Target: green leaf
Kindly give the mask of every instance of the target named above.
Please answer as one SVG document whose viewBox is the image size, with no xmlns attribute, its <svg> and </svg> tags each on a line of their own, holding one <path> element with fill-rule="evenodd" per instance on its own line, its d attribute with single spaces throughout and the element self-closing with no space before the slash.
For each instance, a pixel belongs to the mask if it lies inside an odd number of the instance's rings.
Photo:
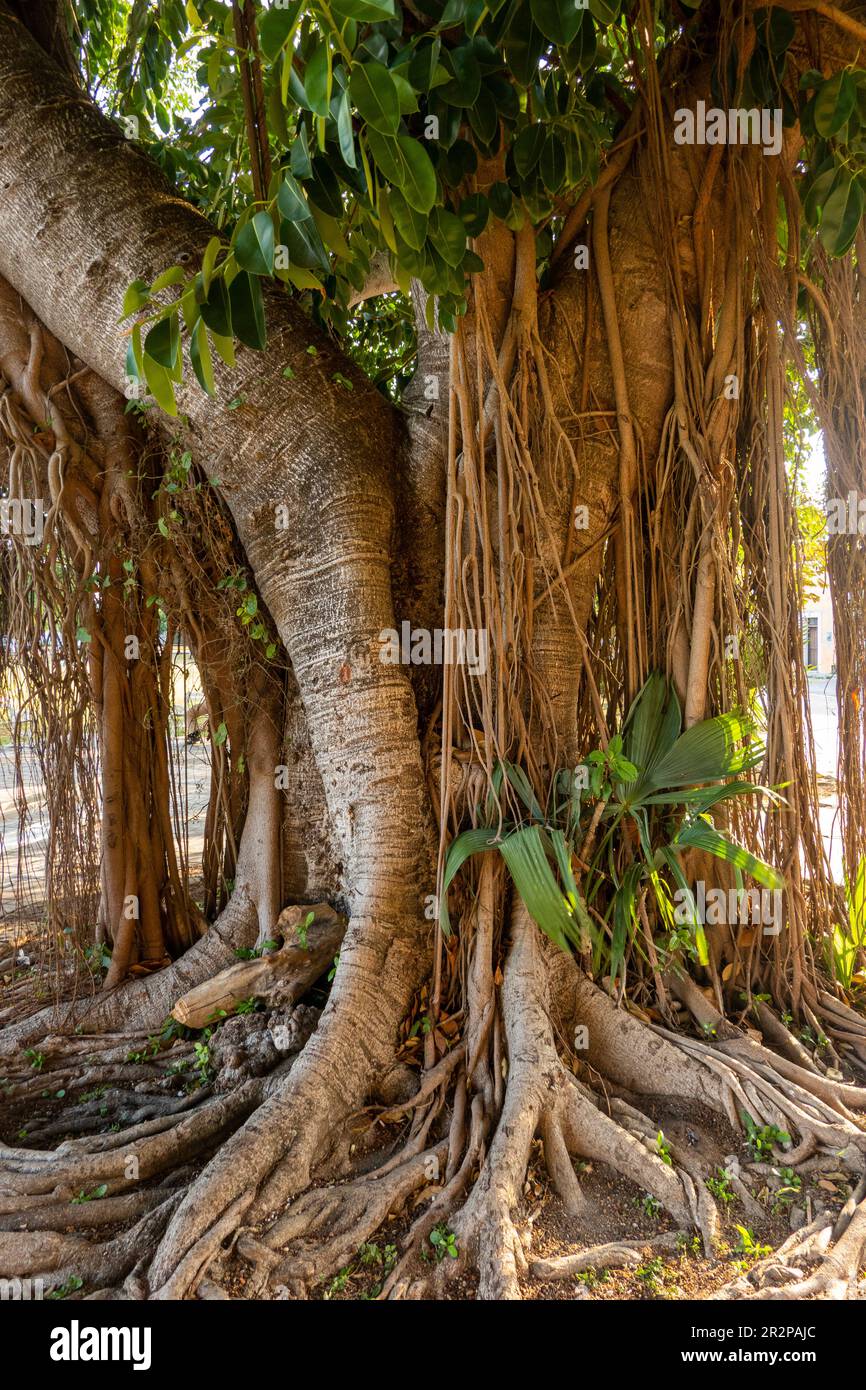
<svg viewBox="0 0 866 1390">
<path fill-rule="evenodd" d="M 330 271 L 330 260 L 321 238 L 317 225 L 312 218 L 296 223 L 284 221 L 281 225 L 281 237 L 288 250 L 291 263 L 309 270 Z"/>
<path fill-rule="evenodd" d="M 463 223 L 469 237 L 478 237 L 484 229 L 488 221 L 490 209 L 486 197 L 479 192 L 468 196 L 461 201 L 458 211 L 458 215 Z"/>
<path fill-rule="evenodd" d="M 672 843 L 676 848 L 695 848 L 707 852 L 724 861 L 732 864 L 743 873 L 747 873 L 765 888 L 776 890 L 784 889 L 785 878 L 775 869 L 720 832 L 703 820 L 698 820 L 681 828 Z"/>
<path fill-rule="evenodd" d="M 568 46 L 574 40 L 580 27 L 583 11 L 576 6 L 573 0 L 531 0 L 531 13 L 536 25 L 547 38 L 557 45 Z"/>
<path fill-rule="evenodd" d="M 196 276 L 186 287 L 180 297 L 179 301 L 183 320 L 188 332 L 191 333 L 200 316 L 199 306 L 196 291 L 200 277 Z"/>
<path fill-rule="evenodd" d="M 329 115 L 332 83 L 332 72 L 330 48 L 327 42 L 319 39 L 306 65 L 304 73 L 304 86 L 310 106 L 314 113 L 324 119 Z"/>
<path fill-rule="evenodd" d="M 401 191 L 409 205 L 419 212 L 428 213 L 436 199 L 436 179 L 432 164 L 421 143 L 403 135 L 397 137 L 387 136 L 368 126 L 366 134 L 370 150 L 377 165 L 389 182 Z"/>
<path fill-rule="evenodd" d="M 522 179 L 526 179 L 538 163 L 546 137 L 546 128 L 544 124 L 536 123 L 525 127 L 515 139 L 512 152 L 515 168 Z"/>
<path fill-rule="evenodd" d="M 495 216 L 504 221 L 509 215 L 512 209 L 513 195 L 511 188 L 506 182 L 498 181 L 489 187 L 487 195 L 491 209 Z"/>
<path fill-rule="evenodd" d="M 763 760 L 765 748 L 755 737 L 754 721 L 746 715 L 733 712 L 694 725 L 683 733 L 643 779 L 642 784 L 654 790 L 693 785 L 739 774 L 756 766 Z"/>
<path fill-rule="evenodd" d="M 401 183 L 401 190 L 408 203 L 418 212 L 429 213 L 436 200 L 437 183 L 434 168 L 422 142 L 401 134 L 398 138 L 398 147 L 408 174 Z"/>
<path fill-rule="evenodd" d="M 337 102 L 337 121 L 338 139 L 343 160 L 349 168 L 353 169 L 357 168 L 354 140 L 354 135 L 348 93 L 344 90 L 340 95 Z"/>
<path fill-rule="evenodd" d="M 235 366 L 235 356 L 233 339 L 229 336 L 225 336 L 217 333 L 211 330 L 211 337 L 215 348 L 219 356 L 224 363 L 231 368 Z"/>
<path fill-rule="evenodd" d="M 599 934 L 589 915 L 583 898 L 578 889 L 573 873 L 571 861 L 571 849 L 562 830 L 554 828 L 549 831 L 549 835 L 556 859 L 561 879 L 565 887 L 567 900 L 578 925 L 581 935 L 589 942 L 600 944 Z"/>
<path fill-rule="evenodd" d="M 281 216 L 291 222 L 302 221 L 311 217 L 309 206 L 298 184 L 291 174 L 284 172 L 282 181 L 277 195 L 277 204 Z"/>
<path fill-rule="evenodd" d="M 259 211 L 243 226 L 237 236 L 234 247 L 236 260 L 241 269 L 256 275 L 269 276 L 273 274 L 274 262 L 274 229 L 271 214 L 265 211 Z"/>
<path fill-rule="evenodd" d="M 439 87 L 439 94 L 443 100 L 452 105 L 467 108 L 471 107 L 478 98 L 481 86 L 481 70 L 472 42 L 466 42 L 455 48 L 446 51 L 451 64 L 454 75 L 453 79 Z"/>
<path fill-rule="evenodd" d="M 227 737 L 227 728 L 224 722 L 221 722 L 218 727 L 214 735 L 214 744 L 219 747 L 225 744 Z"/>
<path fill-rule="evenodd" d="M 803 211 L 806 222 L 812 228 L 817 228 L 820 218 L 820 212 L 835 186 L 841 172 L 831 155 L 818 169 L 808 181 L 804 190 L 803 203 Z"/>
<path fill-rule="evenodd" d="M 145 353 L 143 361 L 145 377 L 148 389 L 164 412 L 172 417 L 176 416 L 177 412 L 173 385 L 167 369 Z"/>
<path fill-rule="evenodd" d="M 257 17 L 257 33 L 260 47 L 265 57 L 272 63 L 291 34 L 297 22 L 303 2 L 303 0 L 294 0 L 287 8 L 271 8 Z"/>
<path fill-rule="evenodd" d="M 170 371 L 177 366 L 180 350 L 180 336 L 177 312 L 172 312 L 166 317 L 157 322 L 146 335 L 144 341 L 144 350 L 154 362 Z"/>
<path fill-rule="evenodd" d="M 620 11 L 620 0 L 589 0 L 589 10 L 592 16 L 602 25 L 607 26 L 615 21 Z"/>
<path fill-rule="evenodd" d="M 208 293 L 213 275 L 217 257 L 222 243 L 220 237 L 212 237 L 209 241 L 202 260 L 201 276 L 205 294 Z"/>
<path fill-rule="evenodd" d="M 623 736 L 623 748 L 626 758 L 644 774 L 652 772 L 656 764 L 673 747 L 680 732 L 682 719 L 679 701 L 671 684 L 661 672 L 652 672 L 633 702 L 625 721 Z M 624 795 L 628 795 L 628 788 L 624 788 Z"/>
<path fill-rule="evenodd" d="M 576 38 L 566 51 L 561 51 L 560 57 L 568 73 L 572 74 L 578 71 L 585 72 L 595 63 L 598 44 L 595 26 L 592 18 L 588 11 L 582 11 L 581 21 Z"/>
<path fill-rule="evenodd" d="M 131 380 L 141 382 L 143 378 L 143 355 L 141 351 L 140 331 L 133 333 L 127 346 L 125 365 L 126 372 Z"/>
<path fill-rule="evenodd" d="M 852 245 L 864 211 L 864 198 L 863 189 L 859 179 L 853 179 L 843 174 L 832 190 L 824 205 L 818 233 L 820 240 L 830 254 L 835 257 L 842 257 Z"/>
<path fill-rule="evenodd" d="M 462 221 L 457 215 L 439 207 L 431 216 L 430 229 L 430 238 L 436 249 L 448 265 L 455 267 L 460 266 L 466 247 L 466 230 Z"/>
<path fill-rule="evenodd" d="M 528 87 L 538 74 L 540 58 L 548 42 L 542 32 L 534 22 L 528 4 L 519 8 L 508 32 L 505 43 L 506 60 L 516 80 L 524 87 Z"/>
<path fill-rule="evenodd" d="M 232 329 L 229 293 L 222 275 L 213 279 L 206 298 L 200 306 L 201 317 L 212 331 L 222 337 L 231 337 Z"/>
<path fill-rule="evenodd" d="M 849 73 L 842 71 L 826 81 L 817 91 L 814 109 L 814 123 L 819 134 L 826 138 L 836 135 L 846 124 L 856 103 L 856 85 Z"/>
<path fill-rule="evenodd" d="M 425 40 L 421 42 L 409 61 L 408 70 L 408 78 L 414 90 L 421 92 L 429 92 L 433 84 L 441 48 L 441 40 L 437 37 L 432 40 Z"/>
<path fill-rule="evenodd" d="M 332 0 L 330 8 L 336 19 L 352 19 L 360 23 L 376 23 L 396 18 L 395 0 Z"/>
<path fill-rule="evenodd" d="M 539 825 L 530 825 L 510 833 L 502 839 L 499 848 L 519 894 L 529 914 L 544 933 L 561 949 L 568 950 L 568 939 L 580 939 L 573 914 L 558 882 L 545 853 Z"/>
<path fill-rule="evenodd" d="M 242 270 L 232 281 L 229 293 L 230 300 L 232 329 L 234 336 L 251 348 L 262 350 L 266 345 L 266 334 L 264 314 L 264 307 L 259 279 Z"/>
<path fill-rule="evenodd" d="M 560 189 L 565 178 L 566 168 L 565 147 L 558 132 L 555 128 L 550 130 L 543 146 L 539 163 L 539 170 L 544 186 L 549 192 L 554 193 Z"/>
<path fill-rule="evenodd" d="M 495 831 L 489 828 L 482 828 L 463 832 L 449 845 L 445 859 L 440 907 L 440 923 L 445 936 L 451 936 L 450 920 L 447 904 L 447 891 L 458 871 L 471 856 L 499 846 L 500 842 Z"/>
<path fill-rule="evenodd" d="M 335 218 L 341 218 L 344 212 L 339 181 L 328 160 L 321 155 L 313 158 L 313 178 L 306 184 L 306 190 L 312 203 L 326 213 Z"/>
<path fill-rule="evenodd" d="M 468 0 L 447 0 L 437 25 L 442 28 L 454 27 L 462 23 L 466 16 Z"/>
<path fill-rule="evenodd" d="M 189 351 L 192 364 L 196 377 L 203 389 L 209 394 L 213 394 L 215 390 L 215 383 L 211 353 L 205 323 L 200 319 L 196 324 L 191 334 Z"/>
<path fill-rule="evenodd" d="M 482 85 L 476 99 L 468 109 L 467 113 L 471 127 L 481 145 L 489 146 L 493 143 L 499 129 L 499 114 L 494 97 L 486 85 Z"/>
<path fill-rule="evenodd" d="M 149 288 L 145 281 L 136 279 L 128 286 L 124 296 L 121 318 L 125 318 L 134 313 L 149 301 Z"/>
<path fill-rule="evenodd" d="M 762 9 L 755 12 L 754 19 L 758 40 L 777 61 L 786 52 L 794 36 L 796 29 L 794 17 L 789 11 L 779 6 L 774 6 L 769 9 Z"/>
<path fill-rule="evenodd" d="M 185 277 L 185 272 L 181 266 L 175 265 L 160 274 L 153 282 L 150 287 L 150 293 L 154 295 L 171 285 L 181 282 Z"/>
<path fill-rule="evenodd" d="M 531 816 L 538 821 L 544 821 L 543 813 L 526 772 L 518 765 L 504 760 L 498 766 L 504 776 L 517 793 L 521 801 Z"/>
<path fill-rule="evenodd" d="M 369 126 L 385 135 L 396 135 L 400 122 L 400 107 L 398 91 L 390 72 L 381 62 L 355 63 L 352 69 L 349 88 L 352 101 L 360 116 Z"/>
<path fill-rule="evenodd" d="M 613 902 L 613 924 L 609 970 L 612 979 L 616 979 L 623 963 L 627 944 L 637 925 L 637 894 L 639 885 L 646 872 L 645 864 L 637 861 L 629 865 L 615 891 Z"/>
<path fill-rule="evenodd" d="M 416 93 L 411 85 L 399 70 L 389 70 L 397 91 L 401 116 L 413 114 L 419 110 Z"/>
<path fill-rule="evenodd" d="M 421 251 L 426 240 L 429 223 L 427 215 L 418 212 L 408 204 L 398 189 L 394 188 L 390 193 L 388 204 L 396 230 L 409 247 L 417 251 Z"/>
<path fill-rule="evenodd" d="M 296 137 L 291 147 L 290 160 L 291 173 L 299 178 L 309 178 L 312 174 L 312 165 L 309 153 L 308 141 L 305 126 L 301 123 Z"/>
<path fill-rule="evenodd" d="M 824 76 L 818 69 L 809 69 L 800 76 L 798 87 L 800 91 L 810 91 L 820 87 L 824 82 Z"/>
</svg>

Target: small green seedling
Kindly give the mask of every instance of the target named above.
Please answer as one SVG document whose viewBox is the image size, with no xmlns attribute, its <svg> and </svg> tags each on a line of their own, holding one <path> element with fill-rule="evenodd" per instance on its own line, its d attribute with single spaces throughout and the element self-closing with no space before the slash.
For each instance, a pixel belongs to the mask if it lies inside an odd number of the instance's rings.
<svg viewBox="0 0 866 1390">
<path fill-rule="evenodd" d="M 91 1193 L 86 1193 L 83 1189 L 75 1196 L 71 1200 L 71 1204 L 81 1204 L 99 1199 L 105 1196 L 108 1191 L 108 1185 L 104 1183 L 96 1187 Z"/>
<path fill-rule="evenodd" d="M 428 1238 L 437 1263 L 447 1257 L 458 1259 L 458 1252 L 456 1234 L 443 1222 L 439 1222 L 432 1230 Z"/>
<path fill-rule="evenodd" d="M 756 1161 L 766 1161 L 772 1158 L 775 1146 L 782 1147 L 791 1144 L 791 1135 L 773 1125 L 758 1126 L 752 1116 L 747 1111 L 742 1111 L 741 1116 L 746 1132 L 746 1141 L 751 1152 Z"/>
<path fill-rule="evenodd" d="M 672 1166 L 672 1158 L 669 1146 L 665 1138 L 662 1130 L 659 1130 L 656 1139 L 656 1152 L 664 1164 L 668 1166 Z"/>
<path fill-rule="evenodd" d="M 725 1168 L 718 1167 L 715 1175 L 706 1179 L 706 1185 L 711 1194 L 726 1205 L 736 1200 L 736 1195 L 730 1187 L 730 1175 Z"/>
</svg>

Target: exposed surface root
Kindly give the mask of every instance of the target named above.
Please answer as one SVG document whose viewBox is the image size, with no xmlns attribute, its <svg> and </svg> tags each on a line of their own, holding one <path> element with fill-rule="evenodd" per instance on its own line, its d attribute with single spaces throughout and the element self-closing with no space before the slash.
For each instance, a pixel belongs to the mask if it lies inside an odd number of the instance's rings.
<svg viewBox="0 0 866 1390">
<path fill-rule="evenodd" d="M 426 1186 L 439 1181 L 448 1148 L 443 1144 L 413 1157 L 386 1172 L 376 1172 L 345 1185 L 314 1190 L 299 1198 L 259 1241 L 243 1235 L 237 1245 L 238 1253 L 255 1265 L 258 1272 L 253 1288 L 261 1288 L 266 1278 L 274 1286 L 283 1285 L 292 1297 L 302 1296 L 306 1288 L 331 1276 L 351 1259 L 355 1252 L 392 1214 L 399 1212 L 407 1201 Z M 288 1259 L 277 1252 L 290 1242 L 294 1243 Z"/>
<path fill-rule="evenodd" d="M 789 1300 L 819 1299 L 841 1300 L 850 1296 L 858 1279 L 866 1246 L 866 1200 L 861 1200 L 852 1211 L 844 1213 L 835 1226 L 825 1212 L 820 1214 L 809 1226 L 795 1234 L 770 1256 L 756 1264 L 746 1276 L 726 1286 L 715 1297 L 728 1299 Z M 802 1266 L 811 1266 L 817 1260 L 817 1265 L 808 1277 Z"/>
<path fill-rule="evenodd" d="M 794 1152 L 797 1161 L 808 1156 L 819 1145 L 839 1155 L 841 1164 L 859 1175 L 866 1160 L 866 1132 L 845 1102 L 852 1103 L 859 1088 L 841 1086 L 828 1090 L 833 1083 L 805 1071 L 746 1039 L 714 1046 L 693 1038 L 675 1035 L 655 1026 L 650 1031 L 583 976 L 577 986 L 576 1017 L 589 1028 L 588 1061 L 617 1083 L 637 1094 L 660 1094 L 704 1102 L 740 1130 L 745 1112 L 760 1126 L 771 1125 L 800 1138 Z M 794 1155 L 779 1155 L 779 1160 L 790 1163 Z"/>
<path fill-rule="evenodd" d="M 178 1166 L 226 1136 L 256 1105 L 262 1096 L 263 1082 L 257 1079 L 246 1083 L 231 1095 L 218 1097 L 174 1123 L 170 1130 L 131 1139 L 131 1133 L 100 1136 L 91 1148 L 82 1148 L 80 1140 L 69 1140 L 53 1152 L 0 1147 L 0 1211 L 14 1212 L 21 1209 L 22 1198 L 37 1197 L 69 1201 L 82 1190 L 90 1191 L 95 1184 L 106 1184 L 112 1196 L 133 1188 L 139 1183 Z"/>
<path fill-rule="evenodd" d="M 855 1111 L 860 1092 L 729 1033 L 714 1045 L 642 1023 L 581 976 L 563 1004 L 560 960 L 549 960 L 538 932 L 518 902 L 498 1007 L 487 1011 L 484 1038 L 503 1037 L 494 1075 L 479 1063 L 480 1049 L 460 1042 L 420 1079 L 416 1095 L 377 1114 L 380 1124 L 410 1122 L 405 1144 L 372 1171 L 309 1190 L 310 1179 L 342 1178 L 354 1161 L 349 1116 L 375 1093 L 374 1070 L 351 1077 L 339 1057 L 357 1057 L 355 1027 L 332 1004 L 315 1032 L 315 1010 L 296 1037 L 302 1053 L 244 1080 L 245 1045 L 262 1044 L 268 1027 L 260 1015 L 225 1026 L 215 1084 L 178 1098 L 119 1086 L 111 1093 L 133 1124 L 117 1132 L 89 1134 L 100 1107 L 41 1126 L 44 1137 L 83 1130 L 53 1151 L 0 1148 L 0 1276 L 44 1276 L 59 1285 L 74 1274 L 100 1297 L 168 1299 L 223 1296 L 207 1271 L 231 1251 L 253 1266 L 244 1296 L 301 1298 L 352 1262 L 361 1246 L 402 1212 L 412 1221 L 377 1297 L 416 1298 L 446 1294 L 454 1278 L 477 1272 L 480 1299 L 520 1299 L 526 1279 L 563 1280 L 590 1269 L 640 1267 L 643 1252 L 673 1250 L 696 1228 L 710 1259 L 717 1251 L 720 1219 L 707 1185 L 706 1153 L 667 1133 L 662 1145 L 653 1106 L 673 1101 L 707 1107 L 740 1131 L 742 1114 L 789 1131 L 793 1146 L 775 1153 L 774 1162 L 818 1173 L 842 1167 L 863 1174 L 866 1139 Z M 866 1178 L 836 1222 L 822 1214 L 725 1289 L 730 1298 L 839 1298 L 851 1292 L 866 1243 Z M 678 1229 L 654 1237 L 599 1242 L 575 1162 L 597 1163 L 628 1180 L 668 1213 Z M 9 1076 L 17 1096 L 29 1096 L 49 1078 L 77 1088 L 76 1057 L 91 1078 L 141 1070 L 140 1088 L 166 1078 L 159 1066 L 128 1062 L 129 1037 L 63 1038 L 46 1048 L 45 1074 Z M 586 1229 L 588 1248 L 551 1260 L 531 1258 L 525 1204 L 527 1174 L 538 1139 L 551 1186 L 577 1230 Z M 578 1022 L 589 1027 L 588 1065 L 575 1077 L 561 1048 L 563 1026 Z M 419 1261 L 436 1225 L 453 1232 L 455 1259 Z M 764 1213 L 736 1170 L 729 1176 L 747 1221 Z M 176 1169 L 214 1155 L 182 1191 Z M 82 1233 L 118 1224 L 128 1229 L 99 1245 Z M 105 1184 L 100 1200 L 73 1205 L 96 1186 Z M 767 1162 L 750 1165 L 759 1180 L 774 1173 Z M 445 1101 L 455 1087 L 449 1120 Z M 221 1089 L 226 1067 L 232 1089 Z"/>
<path fill-rule="evenodd" d="M 515 1221 L 522 1196 L 532 1140 L 541 1132 L 545 1159 L 554 1187 L 570 1211 L 579 1217 L 583 1202 L 571 1155 L 603 1162 L 652 1193 L 681 1226 L 699 1225 L 708 1241 L 713 1224 L 686 1169 L 664 1163 L 648 1140 L 655 1132 L 647 1118 L 626 1106 L 617 1118 L 605 1112 L 598 1097 L 568 1072 L 557 1055 L 546 995 L 547 972 L 542 963 L 537 933 L 521 906 L 515 910 L 513 941 L 506 967 L 502 999 L 508 1050 L 508 1081 L 501 1115 L 469 1197 L 452 1221 L 462 1266 L 468 1260 L 479 1270 L 478 1296 L 485 1299 L 520 1298 L 520 1280 L 527 1270 L 527 1258 Z M 417 1225 L 410 1247 L 384 1288 L 394 1297 L 424 1297 L 432 1283 L 439 1285 L 451 1271 L 440 1264 L 432 1279 L 413 1279 L 408 1256 L 435 1221 L 446 1214 L 440 1197 Z"/>
<path fill-rule="evenodd" d="M 645 1260 L 647 1252 L 658 1253 L 675 1251 L 683 1238 L 683 1232 L 666 1232 L 648 1240 L 618 1241 L 593 1246 L 570 1255 L 546 1259 L 534 1259 L 529 1262 L 529 1272 L 532 1277 L 545 1281 L 555 1281 L 574 1278 L 577 1274 L 587 1271 L 626 1267 L 637 1268 Z"/>
<path fill-rule="evenodd" d="M 108 1242 L 92 1243 L 84 1237 L 47 1232 L 0 1234 L 0 1278 L 19 1277 L 23 1275 L 43 1279 L 47 1287 L 62 1285 L 74 1277 L 87 1284 L 99 1286 L 116 1284 L 128 1275 L 154 1245 L 183 1194 L 178 1192 L 169 1196 L 127 1231 Z"/>
</svg>

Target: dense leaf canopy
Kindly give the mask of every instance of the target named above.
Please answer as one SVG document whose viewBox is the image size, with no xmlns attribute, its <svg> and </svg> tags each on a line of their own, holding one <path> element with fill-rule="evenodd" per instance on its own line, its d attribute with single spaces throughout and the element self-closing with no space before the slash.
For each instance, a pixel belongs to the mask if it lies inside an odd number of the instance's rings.
<svg viewBox="0 0 866 1390">
<path fill-rule="evenodd" d="M 169 411 L 182 369 L 178 308 L 187 322 L 191 363 L 202 386 L 212 389 L 212 349 L 230 361 L 232 338 L 260 348 L 267 338 L 260 279 L 274 275 L 307 301 L 312 313 L 345 334 L 351 299 L 366 283 L 374 255 L 387 255 L 397 285 L 421 281 L 446 330 L 465 309 L 467 277 L 483 267 L 473 241 L 493 218 L 517 229 L 527 218 L 535 229 L 541 284 L 569 210 L 596 178 L 607 149 L 621 136 L 640 99 L 651 55 L 686 101 L 688 74 L 709 67 L 711 92 L 720 106 L 780 112 L 784 126 L 802 133 L 795 212 L 832 255 L 843 255 L 851 245 L 865 207 L 866 70 L 849 68 L 827 74 L 788 62 L 797 17 L 783 8 L 764 9 L 720 23 L 717 7 L 674 3 L 621 6 L 618 0 L 427 0 L 400 6 L 393 0 L 272 0 L 266 7 L 211 0 L 81 0 L 78 11 L 83 64 L 95 93 L 128 132 L 152 151 L 175 181 L 223 230 L 194 281 L 172 266 L 152 285 L 136 282 L 126 299 L 129 312 L 150 311 L 133 335 L 129 366 Z M 406 337 L 405 323 L 393 312 L 385 332 L 399 359 Z M 171 284 L 181 290 L 174 310 L 150 297 Z"/>
</svg>

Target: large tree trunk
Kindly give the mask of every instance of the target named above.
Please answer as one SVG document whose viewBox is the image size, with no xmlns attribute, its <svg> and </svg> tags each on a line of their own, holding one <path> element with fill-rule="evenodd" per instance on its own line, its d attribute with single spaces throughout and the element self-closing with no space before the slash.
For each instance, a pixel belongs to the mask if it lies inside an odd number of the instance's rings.
<svg viewBox="0 0 866 1390">
<path fill-rule="evenodd" d="M 393 409 L 284 293 L 267 295 L 269 347 L 263 355 L 238 347 L 236 369 L 220 372 L 214 401 L 192 384 L 180 397 L 197 457 L 218 477 L 259 588 L 292 661 L 331 818 L 342 845 L 346 893 L 352 915 L 328 1008 L 301 1064 L 296 1086 L 306 1097 L 298 1169 L 302 1175 L 342 1113 L 363 1101 L 372 1079 L 391 1059 L 397 1027 L 426 968 L 424 897 L 434 889 L 433 853 L 411 685 L 403 668 L 379 661 L 379 634 L 395 625 L 390 580 L 394 474 L 404 438 Z M 201 216 L 172 193 L 157 170 L 51 64 L 16 19 L 0 11 L 0 181 L 3 185 L 0 270 L 62 341 L 118 390 L 124 386 L 124 343 L 118 325 L 125 286 L 138 275 L 149 280 L 170 263 L 197 266 L 213 231 Z M 276 1096 L 270 1125 L 260 1131 L 265 1171 L 289 1146 Z M 249 1189 L 251 1175 L 226 1152 L 227 1182 L 232 1194 Z M 337 370 L 354 383 L 352 392 L 333 381 Z M 241 395 L 245 404 L 230 412 L 225 403 Z M 294 367 L 294 381 L 282 376 L 285 365 Z"/>
</svg>

